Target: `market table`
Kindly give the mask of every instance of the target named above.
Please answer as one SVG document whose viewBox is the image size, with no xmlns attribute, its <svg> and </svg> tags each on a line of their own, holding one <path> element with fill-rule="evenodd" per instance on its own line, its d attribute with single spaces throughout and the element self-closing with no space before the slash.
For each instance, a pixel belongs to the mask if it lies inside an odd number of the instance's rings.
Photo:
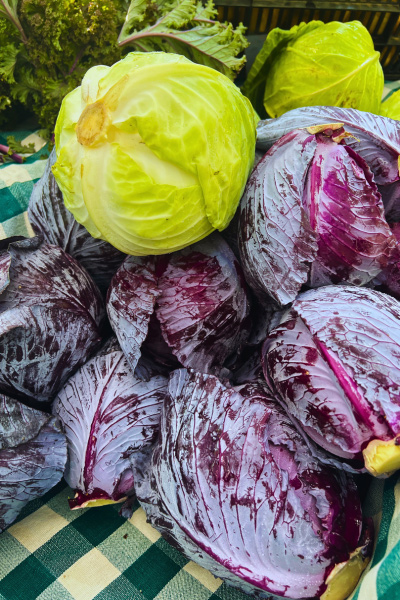
<svg viewBox="0 0 400 600">
<path fill-rule="evenodd" d="M 60 483 L 51 492 L 27 505 L 16 522 L 0 536 L 0 600 L 242 600 L 250 597 L 231 588 L 173 548 L 147 523 L 144 512 L 136 502 L 132 518 L 128 521 L 119 515 L 119 505 L 70 511 L 67 500 L 74 494 L 64 483 Z M 352 600 L 400 600 L 400 473 L 396 474 L 385 480 L 373 480 L 365 504 L 365 514 L 373 518 L 376 529 L 376 539 L 374 555 L 355 593 L 351 596 Z M 28 157 L 22 165 L 10 163 L 0 166 L 0 239 L 14 235 L 33 236 L 26 211 L 33 185 L 43 173 L 49 146 L 33 131 L 19 131 L 0 134 L 0 143 L 5 144 L 7 135 L 14 135 L 17 140 L 26 143 L 34 143 L 36 152 Z M 385 86 L 385 95 L 400 86 L 398 82 Z"/>
</svg>

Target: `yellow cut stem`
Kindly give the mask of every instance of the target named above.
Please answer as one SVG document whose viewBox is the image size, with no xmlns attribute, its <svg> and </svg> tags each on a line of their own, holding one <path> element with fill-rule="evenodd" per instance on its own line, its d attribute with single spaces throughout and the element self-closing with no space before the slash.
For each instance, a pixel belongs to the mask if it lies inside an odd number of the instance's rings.
<svg viewBox="0 0 400 600">
<path fill-rule="evenodd" d="M 377 476 L 385 474 L 389 475 L 394 471 L 400 468 L 400 435 L 388 441 L 384 441 L 376 439 L 371 441 L 363 451 L 364 460 L 366 469 L 374 476 Z"/>
<path fill-rule="evenodd" d="M 359 547 L 352 553 L 347 561 L 336 565 L 329 575 L 326 581 L 327 587 L 326 591 L 321 595 L 320 600 L 344 600 L 352 593 L 356 586 L 363 571 L 369 562 L 369 558 L 365 558 L 362 554 L 363 547 Z"/>
</svg>

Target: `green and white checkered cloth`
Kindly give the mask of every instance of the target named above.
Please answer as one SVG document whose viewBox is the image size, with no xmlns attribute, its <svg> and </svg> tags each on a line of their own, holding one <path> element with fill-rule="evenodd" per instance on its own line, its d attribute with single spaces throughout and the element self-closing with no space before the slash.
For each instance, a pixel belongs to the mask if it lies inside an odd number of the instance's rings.
<svg viewBox="0 0 400 600">
<path fill-rule="evenodd" d="M 74 494 L 63 482 L 43 497 L 28 504 L 16 522 L 0 536 L 0 600 L 248 600 L 248 596 L 231 588 L 170 546 L 146 521 L 145 512 L 136 504 L 131 520 L 127 521 L 119 516 L 119 505 L 71 511 L 66 500 Z M 374 480 L 369 491 L 365 508 L 366 515 L 373 517 L 376 529 L 376 538 L 374 556 L 350 600 L 400 600 L 400 472 L 385 480 Z M 7 163 L 0 167 L 0 239 L 13 235 L 32 235 L 26 211 L 33 184 L 43 175 L 48 148 L 34 132 L 9 132 L 24 143 L 34 142 L 36 151 L 21 165 Z M 398 81 L 385 87 L 385 96 L 400 86 Z M 7 133 L 0 134 L 0 143 L 6 143 Z"/>
</svg>

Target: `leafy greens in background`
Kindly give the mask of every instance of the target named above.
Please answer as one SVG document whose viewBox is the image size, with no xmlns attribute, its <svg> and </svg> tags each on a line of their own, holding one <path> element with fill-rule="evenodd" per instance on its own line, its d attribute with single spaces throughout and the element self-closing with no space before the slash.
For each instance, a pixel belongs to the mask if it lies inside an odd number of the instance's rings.
<svg viewBox="0 0 400 600">
<path fill-rule="evenodd" d="M 133 0 L 128 11 L 125 22 L 119 37 L 119 45 L 132 44 L 136 50 L 147 51 L 159 51 L 172 52 L 183 55 L 195 62 L 216 69 L 233 80 L 245 63 L 245 57 L 238 58 L 237 55 L 247 47 L 248 43 L 243 34 L 245 29 L 241 23 L 235 31 L 232 24 L 222 24 L 216 20 L 217 13 L 211 0 L 204 5 L 198 0 L 174 0 L 170 3 L 163 0 Z"/>
<path fill-rule="evenodd" d="M 80 84 L 82 77 L 90 67 L 100 64 L 111 65 L 120 59 L 131 50 L 149 51 L 162 50 L 184 55 L 196 62 L 213 68 L 233 79 L 245 62 L 245 58 L 236 57 L 247 45 L 242 24 L 235 31 L 231 24 L 223 24 L 216 21 L 216 11 L 211 0 L 204 6 L 195 0 L 173 0 L 168 3 L 162 0 L 133 0 L 130 6 L 126 0 L 29 0 L 0 0 L 0 127 L 12 128 L 24 116 L 35 113 L 40 125 L 51 134 L 63 97 Z"/>
</svg>

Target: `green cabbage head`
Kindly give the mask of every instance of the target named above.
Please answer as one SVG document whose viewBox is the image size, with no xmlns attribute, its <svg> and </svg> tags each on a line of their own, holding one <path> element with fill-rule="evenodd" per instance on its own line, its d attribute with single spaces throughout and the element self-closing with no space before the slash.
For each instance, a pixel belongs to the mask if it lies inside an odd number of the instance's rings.
<svg viewBox="0 0 400 600">
<path fill-rule="evenodd" d="M 366 112 L 379 113 L 384 81 L 383 71 L 379 60 L 380 54 L 374 48 L 372 39 L 367 29 L 358 21 L 343 23 L 335 21 L 325 24 L 319 20 L 292 27 L 290 30 L 274 29 L 268 35 L 250 70 L 242 91 L 251 101 L 262 119 L 266 114 L 275 118 L 292 109 L 307 106 L 334 106 L 359 109 Z"/>
<path fill-rule="evenodd" d="M 391 118 L 396 120 L 400 120 L 400 89 L 391 94 L 388 99 L 383 102 L 381 106 L 380 115 Z"/>
<path fill-rule="evenodd" d="M 93 237 L 104 239 L 123 252 L 134 255 L 162 254 L 177 250 L 204 238 L 214 230 L 223 230 L 229 223 L 235 212 L 254 160 L 257 118 L 249 101 L 227 77 L 208 67 L 196 64 L 181 56 L 159 52 L 150 53 L 132 52 L 111 67 L 95 66 L 87 72 L 81 85 L 64 98 L 56 124 L 55 141 L 57 160 L 53 167 L 53 173 L 63 193 L 65 205 Z"/>
</svg>

